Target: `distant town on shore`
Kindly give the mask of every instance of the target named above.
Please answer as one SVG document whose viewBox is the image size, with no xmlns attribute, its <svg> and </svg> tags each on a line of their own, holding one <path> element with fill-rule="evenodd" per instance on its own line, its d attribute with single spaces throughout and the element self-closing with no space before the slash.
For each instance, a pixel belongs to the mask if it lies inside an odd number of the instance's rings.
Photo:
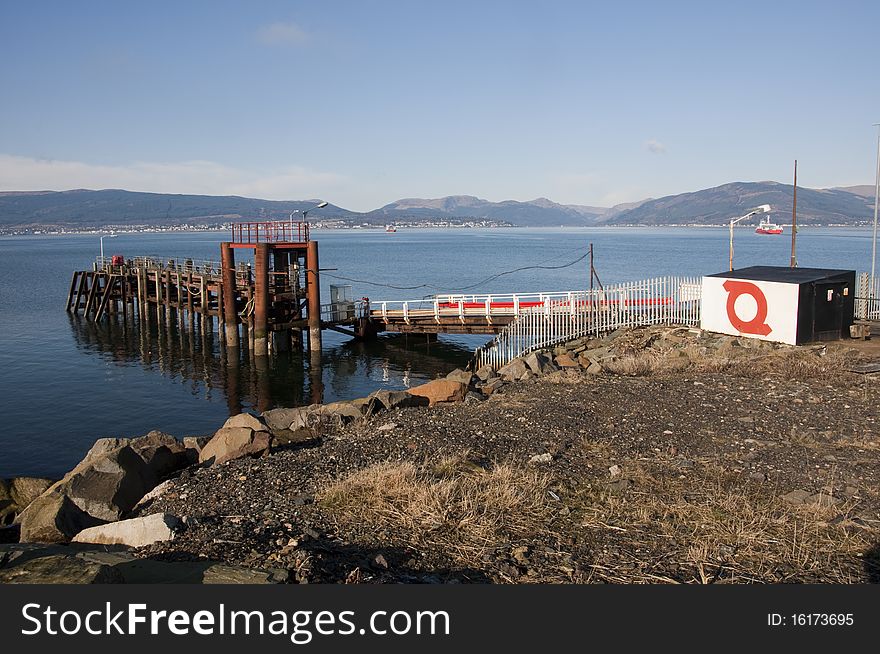
<svg viewBox="0 0 880 654">
<path fill-rule="evenodd" d="M 493 202 L 466 195 L 429 199 L 405 198 L 368 212 L 356 212 L 331 204 L 315 210 L 316 200 L 267 200 L 239 197 L 146 193 L 121 190 L 16 191 L 0 192 L 0 234 L 66 234 L 112 230 L 122 232 L 194 231 L 226 229 L 233 222 L 301 219 L 304 211 L 313 227 L 320 229 L 375 229 L 390 224 L 406 228 L 592 227 L 603 226 L 721 226 L 757 205 L 770 204 L 774 222 L 790 224 L 794 195 L 794 186 L 773 182 L 735 182 L 708 189 L 605 207 L 560 204 L 544 198 L 523 202 L 512 200 Z M 872 224 L 875 187 L 867 185 L 827 189 L 797 188 L 797 219 L 800 226 L 858 226 Z"/>
</svg>

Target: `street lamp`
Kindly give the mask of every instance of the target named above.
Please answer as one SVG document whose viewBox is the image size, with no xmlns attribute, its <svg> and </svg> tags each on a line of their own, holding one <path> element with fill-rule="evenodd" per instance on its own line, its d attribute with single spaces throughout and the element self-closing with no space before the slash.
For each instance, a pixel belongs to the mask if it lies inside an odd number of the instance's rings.
<svg viewBox="0 0 880 654">
<path fill-rule="evenodd" d="M 108 235 L 102 235 L 100 238 L 100 249 L 101 263 L 103 267 L 104 261 L 104 256 L 103 239 L 108 237 L 110 238 L 114 238 L 118 235 L 112 233 Z"/>
<path fill-rule="evenodd" d="M 303 222 L 307 221 L 306 220 L 307 213 L 312 210 L 326 207 L 329 203 L 325 201 L 321 201 L 316 205 L 305 210 L 295 210 L 290 213 L 290 223 L 292 228 L 293 222 L 293 214 L 297 212 L 301 211 L 303 218 Z"/>
<path fill-rule="evenodd" d="M 771 209 L 770 205 L 765 204 L 757 207 L 751 210 L 746 214 L 738 218 L 731 219 L 729 227 L 729 270 L 733 271 L 733 254 L 734 250 L 733 243 L 733 229 L 735 224 L 754 215 L 769 212 Z"/>
<path fill-rule="evenodd" d="M 872 262 L 871 267 L 870 292 L 869 297 L 873 298 L 874 283 L 875 277 L 876 247 L 878 218 L 878 204 L 880 204 L 880 130 L 878 130 L 878 142 L 877 165 L 877 170 L 875 178 L 875 195 L 874 214 L 872 244 Z M 880 128 L 880 123 L 873 125 Z"/>
</svg>

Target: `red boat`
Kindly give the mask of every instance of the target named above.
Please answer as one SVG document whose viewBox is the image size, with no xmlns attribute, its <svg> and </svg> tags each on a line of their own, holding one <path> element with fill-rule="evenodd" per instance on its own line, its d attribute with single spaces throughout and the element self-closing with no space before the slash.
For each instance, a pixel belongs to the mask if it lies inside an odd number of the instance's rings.
<svg viewBox="0 0 880 654">
<path fill-rule="evenodd" d="M 768 220 L 762 220 L 757 228 L 755 229 L 755 233 L 761 234 L 765 234 L 778 235 L 783 233 L 783 227 L 774 223 L 770 222 L 768 218 Z"/>
</svg>

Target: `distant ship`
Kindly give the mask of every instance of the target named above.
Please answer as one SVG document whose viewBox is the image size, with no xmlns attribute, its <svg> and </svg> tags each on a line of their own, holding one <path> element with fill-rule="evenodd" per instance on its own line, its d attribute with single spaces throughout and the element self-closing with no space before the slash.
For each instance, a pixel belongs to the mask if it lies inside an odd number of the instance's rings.
<svg viewBox="0 0 880 654">
<path fill-rule="evenodd" d="M 771 222 L 768 218 L 760 222 L 759 226 L 755 229 L 755 233 L 760 234 L 766 234 L 777 235 L 783 233 L 783 226 Z"/>
<path fill-rule="evenodd" d="M 385 226 L 385 231 L 389 233 L 397 232 L 397 228 L 393 225 L 390 224 Z"/>
</svg>

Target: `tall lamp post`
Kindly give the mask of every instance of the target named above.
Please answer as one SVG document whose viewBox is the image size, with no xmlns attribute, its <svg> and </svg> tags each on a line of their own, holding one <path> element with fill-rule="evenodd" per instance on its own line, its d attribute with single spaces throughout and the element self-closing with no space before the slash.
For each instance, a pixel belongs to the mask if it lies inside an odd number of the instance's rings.
<svg viewBox="0 0 880 654">
<path fill-rule="evenodd" d="M 875 198 L 872 243 L 872 252 L 871 275 L 869 297 L 873 298 L 873 292 L 874 288 L 876 255 L 878 215 L 878 204 L 880 204 L 880 129 L 878 129 L 878 141 L 877 164 L 877 169 L 875 179 Z M 873 125 L 880 128 L 880 123 Z"/>
<path fill-rule="evenodd" d="M 316 205 L 305 210 L 295 210 L 290 213 L 290 223 L 292 228 L 293 220 L 293 214 L 297 212 L 301 211 L 303 218 L 303 222 L 306 222 L 306 217 L 309 211 L 310 211 L 328 206 L 328 201 L 321 201 Z"/>
<path fill-rule="evenodd" d="M 729 226 L 729 270 L 733 271 L 733 255 L 734 251 L 733 242 L 733 232 L 735 224 L 741 221 L 749 218 L 754 215 L 769 212 L 771 209 L 770 205 L 766 204 L 755 208 L 739 218 L 731 219 Z"/>
<path fill-rule="evenodd" d="M 104 255 L 103 238 L 114 238 L 118 235 L 112 233 L 108 235 L 102 235 L 99 240 L 100 240 L 100 251 L 101 263 L 103 267 L 104 261 Z"/>
</svg>

